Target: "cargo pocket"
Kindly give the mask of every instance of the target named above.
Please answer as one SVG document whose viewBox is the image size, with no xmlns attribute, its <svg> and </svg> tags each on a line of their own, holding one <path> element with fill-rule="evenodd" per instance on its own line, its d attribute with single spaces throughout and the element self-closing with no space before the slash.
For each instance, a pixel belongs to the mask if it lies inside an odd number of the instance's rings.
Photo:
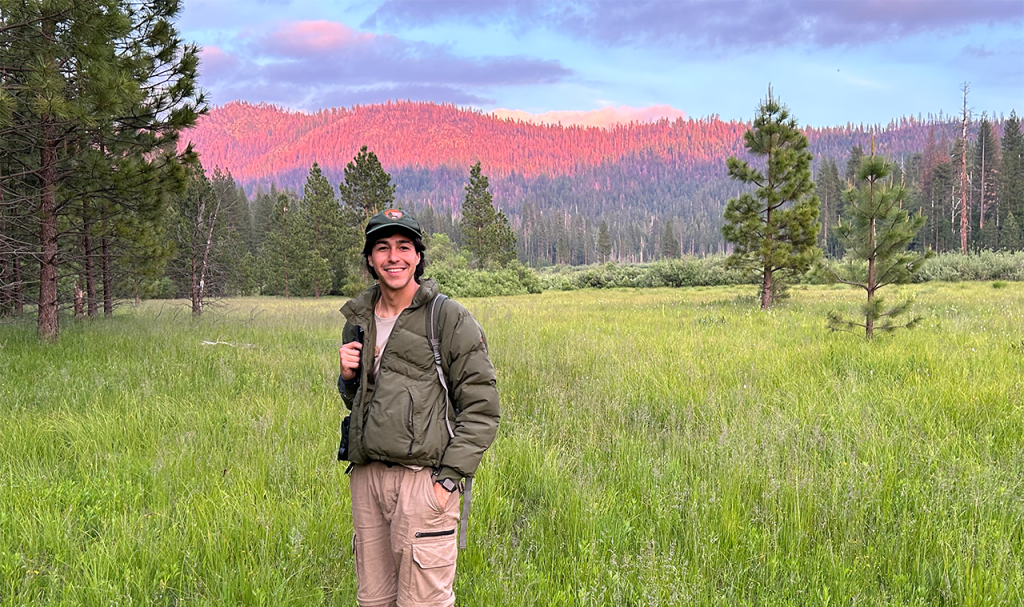
<svg viewBox="0 0 1024 607">
<path fill-rule="evenodd" d="M 415 566 L 410 590 L 415 604 L 434 604 L 443 603 L 451 599 L 458 552 L 454 529 L 440 532 L 429 532 L 427 537 L 418 538 L 412 545 L 413 559 Z M 435 533 L 445 533 L 439 536 Z"/>
</svg>

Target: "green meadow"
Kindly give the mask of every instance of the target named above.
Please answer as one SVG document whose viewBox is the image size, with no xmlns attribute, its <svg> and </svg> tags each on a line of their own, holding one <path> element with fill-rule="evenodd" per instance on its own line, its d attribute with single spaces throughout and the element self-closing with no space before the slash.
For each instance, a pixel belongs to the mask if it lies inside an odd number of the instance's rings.
<svg viewBox="0 0 1024 607">
<path fill-rule="evenodd" d="M 468 549 L 459 556 L 458 605 L 1021 605 L 1024 597 L 1024 283 L 929 283 L 890 289 L 889 298 L 914 295 L 922 326 L 866 342 L 859 336 L 827 332 L 824 313 L 837 306 L 852 310 L 862 296 L 855 290 L 825 286 L 798 287 L 787 302 L 766 314 L 755 309 L 754 287 L 579 291 L 465 301 L 487 332 L 502 397 L 502 428 L 475 481 Z M 354 605 L 348 478 L 334 456 L 343 407 L 335 389 L 342 301 L 250 298 L 223 301 L 193 323 L 183 302 L 155 301 L 120 308 L 112 319 L 64 323 L 58 345 L 38 344 L 32 323 L 0 326 L 0 605 Z"/>
</svg>

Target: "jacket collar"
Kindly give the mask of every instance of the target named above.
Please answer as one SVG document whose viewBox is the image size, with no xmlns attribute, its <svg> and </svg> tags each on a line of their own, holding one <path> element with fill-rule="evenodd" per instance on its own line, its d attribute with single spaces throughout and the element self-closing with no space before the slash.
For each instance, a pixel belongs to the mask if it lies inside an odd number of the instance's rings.
<svg viewBox="0 0 1024 607">
<path fill-rule="evenodd" d="M 358 296 L 346 302 L 340 310 L 349 322 L 362 326 L 369 326 L 375 306 L 380 296 L 380 286 L 375 284 Z M 427 278 L 420 280 L 418 288 L 408 309 L 415 309 L 428 303 L 438 294 L 439 290 L 437 283 L 432 279 Z"/>
</svg>

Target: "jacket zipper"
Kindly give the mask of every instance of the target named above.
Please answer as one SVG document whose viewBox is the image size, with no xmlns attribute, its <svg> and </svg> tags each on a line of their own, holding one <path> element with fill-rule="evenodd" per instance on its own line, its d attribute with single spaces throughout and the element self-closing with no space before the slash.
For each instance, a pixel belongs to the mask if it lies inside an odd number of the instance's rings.
<svg viewBox="0 0 1024 607">
<path fill-rule="evenodd" d="M 407 388 L 407 391 L 409 395 L 408 416 L 407 421 L 407 427 L 410 433 L 410 443 L 407 455 L 408 457 L 412 457 L 415 439 L 414 422 L 414 405 L 411 390 Z"/>
</svg>

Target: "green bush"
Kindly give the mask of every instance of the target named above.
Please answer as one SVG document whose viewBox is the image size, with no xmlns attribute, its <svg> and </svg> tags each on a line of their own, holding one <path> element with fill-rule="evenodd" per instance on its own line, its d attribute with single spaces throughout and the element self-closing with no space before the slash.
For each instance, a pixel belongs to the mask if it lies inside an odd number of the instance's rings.
<svg viewBox="0 0 1024 607">
<path fill-rule="evenodd" d="M 943 281 L 949 282 L 968 281 L 986 281 L 995 280 L 1024 281 L 1024 252 L 996 252 L 987 250 L 966 255 L 958 253 L 948 253 L 940 254 L 927 261 L 914 276 L 914 282 Z"/>
<path fill-rule="evenodd" d="M 473 270 L 462 268 L 445 267 L 429 268 L 428 275 L 439 283 L 440 291 L 453 298 L 502 296 L 540 293 L 544 288 L 534 271 L 516 262 L 512 262 L 508 267 L 502 269 L 484 270 Z"/>
<path fill-rule="evenodd" d="M 994 252 L 988 250 L 965 255 L 960 253 L 943 253 L 925 261 L 921 268 L 913 275 L 912 282 L 919 283 L 934 281 L 950 282 L 971 281 L 1024 281 L 1024 252 Z M 833 272 L 843 275 L 851 262 L 846 259 L 824 259 L 813 269 L 804 276 L 801 282 L 805 284 L 832 284 L 836 282 Z"/>
<path fill-rule="evenodd" d="M 739 284 L 749 284 L 753 281 L 739 270 L 725 268 L 725 256 L 714 256 L 705 258 L 692 258 L 665 260 L 642 265 L 608 263 L 583 267 L 562 267 L 547 269 L 539 275 L 545 289 L 565 291 L 588 288 L 641 288 L 730 285 Z"/>
</svg>

